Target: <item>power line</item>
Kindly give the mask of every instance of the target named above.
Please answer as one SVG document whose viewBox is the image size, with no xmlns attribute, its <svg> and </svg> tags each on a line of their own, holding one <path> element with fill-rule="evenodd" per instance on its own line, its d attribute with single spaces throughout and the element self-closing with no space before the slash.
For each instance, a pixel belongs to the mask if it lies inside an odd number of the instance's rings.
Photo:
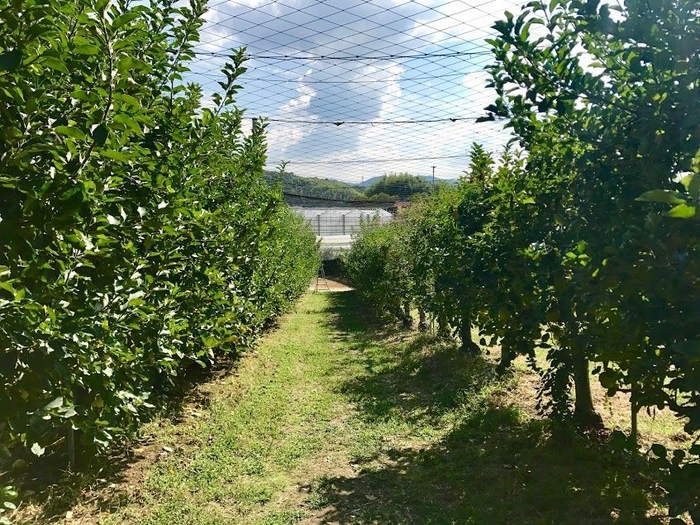
<svg viewBox="0 0 700 525">
<path fill-rule="evenodd" d="M 269 118 L 265 120 L 270 122 L 292 124 L 312 124 L 333 125 L 338 126 L 345 125 L 392 125 L 415 124 L 441 123 L 450 122 L 455 122 L 469 120 L 476 120 L 479 116 L 463 117 L 453 118 L 433 119 L 411 120 L 379 121 L 335 121 L 307 120 L 279 119 Z"/>
<path fill-rule="evenodd" d="M 218 71 L 234 48 L 244 48 L 247 72 L 239 80 L 243 87 L 236 96 L 236 104 L 249 116 L 268 116 L 268 158 L 289 160 L 303 176 L 329 176 L 349 180 L 373 178 L 379 171 L 392 172 L 416 170 L 430 172 L 430 166 L 439 164 L 442 176 L 451 180 L 459 177 L 469 156 L 453 154 L 469 151 L 469 145 L 476 140 L 493 152 L 509 139 L 510 133 L 502 128 L 502 121 L 477 127 L 472 124 L 497 94 L 487 84 L 488 75 L 483 68 L 494 60 L 487 39 L 496 35 L 493 25 L 507 8 L 516 13 L 522 1 L 508 0 L 504 2 L 441 0 L 427 2 L 366 0 L 303 2 L 290 0 L 209 0 L 209 12 L 185 79 L 203 84 L 203 97 L 209 97 L 221 76 Z M 376 149 L 362 151 L 364 143 L 372 143 Z"/>
<path fill-rule="evenodd" d="M 448 78 L 460 78 L 472 74 L 482 74 L 482 70 L 470 71 L 439 75 L 408 77 L 399 76 L 385 79 L 364 79 L 342 80 L 315 80 L 304 77 L 291 78 L 287 79 L 274 78 L 252 77 L 245 76 L 241 77 L 243 83 L 252 82 L 264 82 L 268 84 L 301 83 L 310 85 L 321 84 L 365 84 L 369 83 L 406 82 L 429 80 L 436 80 Z M 222 79 L 224 74 L 210 73 L 192 70 L 191 75 L 208 77 Z"/>
<path fill-rule="evenodd" d="M 439 53 L 394 54 L 382 55 L 311 55 L 306 56 L 292 55 L 260 55 L 246 54 L 245 57 L 252 60 L 277 60 L 281 61 L 286 60 L 319 61 L 325 60 L 332 61 L 347 61 L 356 62 L 382 60 L 416 59 L 419 58 L 447 58 L 460 57 L 491 56 L 491 50 L 485 50 L 483 51 Z M 229 58 L 231 54 L 223 52 L 199 52 L 195 51 L 194 54 L 198 56 L 209 56 L 219 58 Z"/>
<path fill-rule="evenodd" d="M 438 156 L 416 157 L 410 157 L 379 159 L 362 159 L 352 160 L 330 161 L 299 161 L 289 162 L 288 165 L 322 165 L 345 164 L 356 164 L 392 162 L 417 161 L 469 158 L 469 154 L 459 154 L 461 155 Z M 271 162 L 267 165 L 278 165 L 280 162 Z"/>
</svg>

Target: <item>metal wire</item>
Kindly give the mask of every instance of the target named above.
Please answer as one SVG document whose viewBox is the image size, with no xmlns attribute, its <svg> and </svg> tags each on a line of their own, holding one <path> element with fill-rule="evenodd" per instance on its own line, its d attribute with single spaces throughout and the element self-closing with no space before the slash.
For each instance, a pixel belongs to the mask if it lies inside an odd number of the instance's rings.
<svg viewBox="0 0 700 525">
<path fill-rule="evenodd" d="M 207 97 L 217 88 L 218 73 L 231 49 L 246 46 L 248 72 L 242 78 L 237 103 L 249 117 L 268 118 L 268 166 L 270 170 L 285 160 L 289 171 L 301 176 L 339 179 L 353 183 L 390 173 L 404 173 L 448 179 L 458 178 L 467 167 L 470 144 L 476 140 L 489 150 L 496 151 L 510 138 L 500 122 L 475 123 L 495 97 L 483 68 L 492 60 L 486 38 L 493 36 L 492 22 L 503 17 L 504 10 L 517 11 L 518 0 L 292 0 L 212 0 L 189 76 L 202 85 Z"/>
</svg>

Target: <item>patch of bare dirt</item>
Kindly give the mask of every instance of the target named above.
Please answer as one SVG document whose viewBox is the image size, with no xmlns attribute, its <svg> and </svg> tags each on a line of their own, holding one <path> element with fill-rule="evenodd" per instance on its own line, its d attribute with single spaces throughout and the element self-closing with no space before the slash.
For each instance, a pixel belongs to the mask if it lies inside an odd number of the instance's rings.
<svg viewBox="0 0 700 525">
<path fill-rule="evenodd" d="M 338 292 L 351 291 L 353 288 L 343 283 L 327 278 L 319 277 L 313 281 L 310 287 L 310 291 L 325 292 Z"/>
</svg>

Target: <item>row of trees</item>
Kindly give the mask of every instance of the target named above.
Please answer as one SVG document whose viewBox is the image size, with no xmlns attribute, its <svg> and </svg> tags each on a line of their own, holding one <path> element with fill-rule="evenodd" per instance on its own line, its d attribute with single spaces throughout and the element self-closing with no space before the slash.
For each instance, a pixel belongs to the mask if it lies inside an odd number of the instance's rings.
<svg viewBox="0 0 700 525">
<path fill-rule="evenodd" d="M 305 205 L 309 203 L 321 205 L 332 204 L 336 201 L 347 202 L 363 201 L 367 198 L 360 188 L 341 181 L 311 177 L 301 177 L 283 170 L 273 172 L 268 170 L 265 175 L 270 184 L 281 189 L 288 203 L 295 205 Z"/>
<path fill-rule="evenodd" d="M 433 184 L 422 177 L 413 175 L 408 173 L 393 174 L 385 175 L 375 180 L 365 188 L 364 192 L 366 196 L 375 200 L 384 199 L 389 202 L 401 200 L 402 201 L 407 201 L 413 198 L 414 196 L 432 192 L 435 188 Z"/>
<path fill-rule="evenodd" d="M 589 363 L 595 363 L 594 372 L 609 393 L 629 392 L 632 409 L 631 443 L 636 444 L 636 414 L 644 407 L 668 408 L 685 420 L 685 430 L 697 438 L 690 450 L 667 451 L 661 446 L 652 447 L 652 460 L 669 474 L 667 487 L 672 515 L 688 511 L 700 522 L 700 325 L 700 238 L 696 213 L 700 192 L 700 8 L 694 0 L 628 0 L 626 9 L 616 12 L 595 0 L 554 0 L 546 4 L 534 0 L 517 18 L 509 14 L 495 26 L 499 36 L 490 42 L 497 61 L 489 68 L 498 97 L 487 118 L 506 118 L 517 139 L 518 149 L 507 148 L 497 163 L 480 148 L 474 147 L 469 174 L 455 190 L 446 189 L 411 208 L 400 223 L 387 227 L 367 226 L 349 256 L 346 265 L 359 290 L 378 306 L 405 318 L 408 300 L 436 317 L 441 328 L 459 331 L 465 351 L 479 351 L 471 336 L 471 325 L 478 326 L 484 343 L 501 343 L 503 370 L 519 354 L 534 358 L 537 347 L 546 350 L 547 362 L 538 406 L 554 420 L 596 427 L 602 423 L 591 401 Z"/>
<path fill-rule="evenodd" d="M 354 185 L 336 180 L 317 178 L 301 177 L 282 169 L 276 172 L 266 172 L 266 179 L 275 187 L 279 187 L 283 193 L 286 201 L 291 205 L 310 206 L 341 206 L 375 204 L 387 206 L 399 201 L 410 200 L 413 196 L 433 191 L 435 186 L 423 178 L 406 173 L 392 174 L 370 179 L 371 183 L 365 186 Z"/>
<path fill-rule="evenodd" d="M 233 54 L 222 72 L 221 92 L 204 95 L 197 85 L 184 83 L 205 10 L 206 1 L 174 2 L 25 0 L 10 2 L 0 8 L 0 317 L 0 505 L 11 509 L 14 492 L 5 484 L 7 472 L 24 464 L 22 457 L 66 453 L 73 464 L 75 451 L 96 451 L 128 436 L 164 402 L 177 376 L 191 366 L 209 366 L 219 354 L 235 355 L 250 346 L 267 322 L 286 308 L 307 287 L 319 264 L 314 233 L 284 203 L 281 194 L 265 183 L 263 169 L 266 153 L 264 124 L 256 122 L 247 136 L 242 131 L 243 114 L 233 105 L 239 77 L 245 70 L 242 50 Z"/>
</svg>

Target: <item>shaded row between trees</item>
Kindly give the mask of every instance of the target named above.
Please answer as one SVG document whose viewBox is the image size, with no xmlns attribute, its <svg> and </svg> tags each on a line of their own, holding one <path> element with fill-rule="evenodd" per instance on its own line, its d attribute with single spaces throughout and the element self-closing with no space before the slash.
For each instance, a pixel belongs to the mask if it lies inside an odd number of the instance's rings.
<svg viewBox="0 0 700 525">
<path fill-rule="evenodd" d="M 496 60 L 489 69 L 498 97 L 484 119 L 504 119 L 516 138 L 496 161 L 478 145 L 473 148 L 471 165 L 457 189 L 446 188 L 410 207 L 399 222 L 386 226 L 368 225 L 359 236 L 345 264 L 358 290 L 374 305 L 407 321 L 411 303 L 435 318 L 440 330 L 459 333 L 464 351 L 479 352 L 470 330 L 478 326 L 482 344 L 500 344 L 503 350 L 500 368 L 505 371 L 516 356 L 525 355 L 544 378 L 538 408 L 560 426 L 573 424 L 596 427 L 602 424 L 590 397 L 589 365 L 607 392 L 630 394 L 632 429 L 628 445 L 636 451 L 636 414 L 644 407 L 668 408 L 684 420 L 686 431 L 696 440 L 689 450 L 668 451 L 658 444 L 651 448 L 649 459 L 667 474 L 666 487 L 672 516 L 688 511 L 700 523 L 700 405 L 700 242 L 696 210 L 700 193 L 700 67 L 700 7 L 691 0 L 628 0 L 625 10 L 592 1 L 555 0 L 549 3 L 531 2 L 517 18 L 509 13 L 494 26 L 499 36 L 490 42 Z M 537 349 L 545 351 L 548 365 L 540 371 L 534 359 Z"/>
</svg>

